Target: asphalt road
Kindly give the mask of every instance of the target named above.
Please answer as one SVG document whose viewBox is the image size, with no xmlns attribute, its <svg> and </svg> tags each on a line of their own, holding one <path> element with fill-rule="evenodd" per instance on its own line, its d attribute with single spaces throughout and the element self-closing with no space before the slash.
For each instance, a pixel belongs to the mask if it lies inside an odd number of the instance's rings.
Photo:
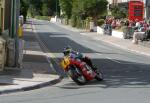
<svg viewBox="0 0 150 103">
<path fill-rule="evenodd" d="M 65 46 L 69 45 L 76 50 L 81 52 L 86 55 L 92 58 L 92 60 L 97 67 L 101 69 L 104 75 L 104 81 L 100 82 L 94 81 L 89 82 L 87 85 L 81 86 L 76 85 L 71 79 L 67 78 L 63 79 L 63 81 L 53 86 L 47 87 L 37 90 L 31 91 L 0 96 L 0 103 L 68 103 L 125 103 L 149 103 L 150 99 L 149 97 L 150 95 L 150 57 L 138 54 L 135 54 L 110 45 L 97 40 L 81 35 L 77 32 L 73 32 L 69 30 L 60 27 L 54 24 L 50 23 L 46 21 L 34 21 L 35 28 L 37 33 L 36 34 L 44 51 L 48 53 L 51 58 L 52 59 L 57 62 L 62 58 L 62 51 Z M 58 72 L 62 72 L 58 66 L 57 63 L 53 62 L 54 66 Z"/>
</svg>

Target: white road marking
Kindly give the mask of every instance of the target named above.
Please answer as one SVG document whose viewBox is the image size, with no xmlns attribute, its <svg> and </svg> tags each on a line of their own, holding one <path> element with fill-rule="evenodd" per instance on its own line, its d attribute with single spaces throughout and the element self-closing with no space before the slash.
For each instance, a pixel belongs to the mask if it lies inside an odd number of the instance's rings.
<svg viewBox="0 0 150 103">
<path fill-rule="evenodd" d="M 112 61 L 117 63 L 122 64 L 122 63 L 117 60 L 113 59 L 109 57 L 106 57 L 106 59 L 108 59 Z"/>
</svg>

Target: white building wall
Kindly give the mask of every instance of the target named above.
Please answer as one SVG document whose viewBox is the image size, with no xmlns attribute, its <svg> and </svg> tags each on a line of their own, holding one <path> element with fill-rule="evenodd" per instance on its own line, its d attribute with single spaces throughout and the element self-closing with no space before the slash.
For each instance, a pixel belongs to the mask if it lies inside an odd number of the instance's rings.
<svg viewBox="0 0 150 103">
<path fill-rule="evenodd" d="M 107 0 L 109 4 L 112 4 L 113 0 Z"/>
<path fill-rule="evenodd" d="M 118 3 L 128 2 L 128 0 L 118 0 Z"/>
</svg>

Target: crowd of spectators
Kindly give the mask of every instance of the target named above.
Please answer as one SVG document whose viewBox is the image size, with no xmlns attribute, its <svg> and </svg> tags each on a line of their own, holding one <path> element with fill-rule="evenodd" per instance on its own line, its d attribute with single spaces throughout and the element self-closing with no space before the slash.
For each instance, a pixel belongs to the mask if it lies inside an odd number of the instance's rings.
<svg viewBox="0 0 150 103">
<path fill-rule="evenodd" d="M 109 30 L 109 34 L 111 35 L 112 29 L 120 29 L 125 28 L 123 32 L 127 33 L 132 37 L 134 32 L 145 32 L 149 33 L 150 36 L 150 18 L 146 20 L 147 19 L 142 19 L 144 20 L 140 21 L 137 19 L 136 19 L 132 21 L 133 20 L 123 19 L 116 19 L 112 17 L 107 17 L 105 20 L 105 25 L 104 29 L 105 31 Z"/>
<path fill-rule="evenodd" d="M 106 18 L 105 23 L 105 24 L 109 24 L 112 28 L 112 29 L 121 28 L 122 26 L 135 27 L 133 28 L 137 31 L 144 31 L 150 28 L 150 17 L 148 20 L 144 19 L 141 21 L 140 21 L 137 19 L 133 20 L 135 21 L 124 19 L 116 19 L 112 17 L 108 17 L 110 18 Z"/>
</svg>

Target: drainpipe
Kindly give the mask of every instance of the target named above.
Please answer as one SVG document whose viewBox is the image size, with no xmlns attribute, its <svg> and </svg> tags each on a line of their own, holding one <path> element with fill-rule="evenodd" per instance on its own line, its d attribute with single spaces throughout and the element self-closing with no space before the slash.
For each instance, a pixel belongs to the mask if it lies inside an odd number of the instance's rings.
<svg viewBox="0 0 150 103">
<path fill-rule="evenodd" d="M 10 28 L 9 39 L 7 41 L 7 52 L 8 50 L 7 57 L 7 66 L 10 67 L 15 67 L 15 56 L 16 58 L 15 54 L 16 56 L 15 51 L 16 47 L 15 46 L 15 40 L 14 36 L 15 30 L 14 18 L 15 14 L 13 13 L 15 13 L 14 8 L 14 0 L 10 0 L 11 4 L 11 14 L 10 21 L 11 19 L 10 24 Z"/>
<path fill-rule="evenodd" d="M 11 23 L 9 24 L 11 24 L 10 28 L 10 32 L 9 37 L 12 38 L 13 37 L 14 29 L 14 24 L 13 22 L 14 18 L 13 20 L 14 16 L 14 0 L 11 0 Z"/>
<path fill-rule="evenodd" d="M 18 62 L 20 52 L 19 51 L 19 40 L 18 36 L 19 22 L 20 8 L 20 0 L 16 0 L 16 6 L 15 4 L 16 8 L 16 19 L 15 17 L 16 21 L 16 36 L 15 34 L 16 42 L 16 53 L 15 51 L 16 55 L 15 61 L 17 62 L 15 64 L 18 68 L 20 66 Z"/>
</svg>

